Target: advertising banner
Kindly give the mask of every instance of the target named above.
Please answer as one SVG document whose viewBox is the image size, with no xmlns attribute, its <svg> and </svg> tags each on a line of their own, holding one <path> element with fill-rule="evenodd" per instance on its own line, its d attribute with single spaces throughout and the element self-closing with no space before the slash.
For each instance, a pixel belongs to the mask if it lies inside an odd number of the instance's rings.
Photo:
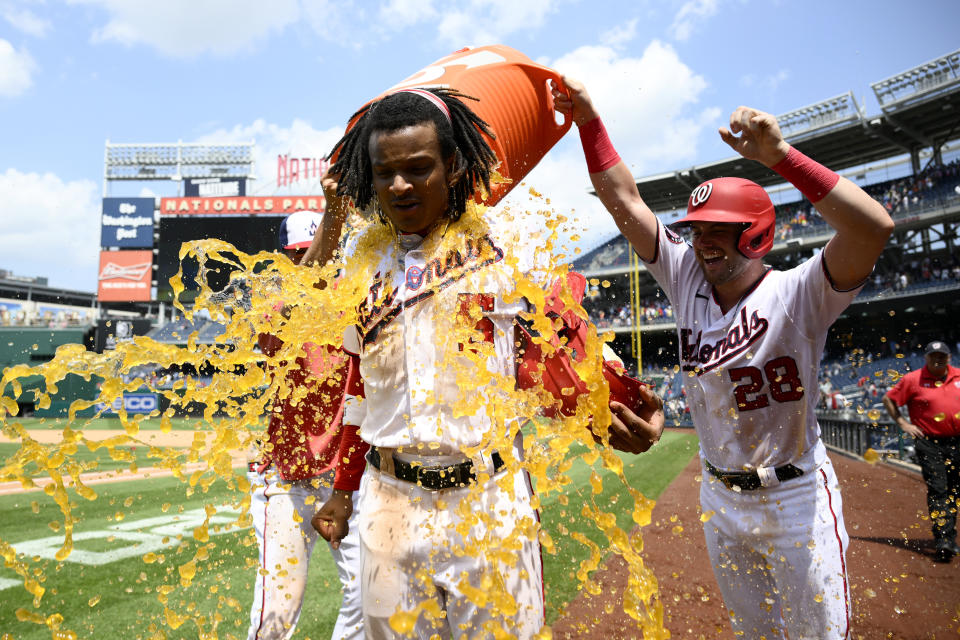
<svg viewBox="0 0 960 640">
<path fill-rule="evenodd" d="M 97 403 L 96 408 L 106 414 L 117 414 L 122 406 L 128 414 L 148 414 L 158 409 L 158 399 L 156 393 L 125 393 L 122 398 L 116 398 L 110 406 L 103 403 Z"/>
<path fill-rule="evenodd" d="M 6 326 L 20 324 L 26 322 L 25 314 L 21 312 L 22 304 L 5 301 L 0 301 L 0 326 Z"/>
<path fill-rule="evenodd" d="M 114 198 L 103 198 L 101 237 L 101 247 L 138 248 L 152 248 L 153 244 L 154 212 L 155 199 L 151 197 L 145 198 Z"/>
<path fill-rule="evenodd" d="M 246 196 L 246 178 L 229 178 L 213 177 L 211 178 L 188 178 L 184 180 L 184 196 L 189 197 L 223 197 Z"/>
<path fill-rule="evenodd" d="M 98 297 L 101 302 L 110 302 L 149 301 L 151 297 L 151 288 L 153 257 L 153 251 L 101 251 L 98 281 Z"/>
<path fill-rule="evenodd" d="M 188 197 L 176 198 L 161 198 L 160 215 L 248 215 L 252 214 L 285 215 L 302 210 L 324 212 L 325 200 L 323 195 L 306 196 L 236 197 L 192 198 Z"/>
</svg>

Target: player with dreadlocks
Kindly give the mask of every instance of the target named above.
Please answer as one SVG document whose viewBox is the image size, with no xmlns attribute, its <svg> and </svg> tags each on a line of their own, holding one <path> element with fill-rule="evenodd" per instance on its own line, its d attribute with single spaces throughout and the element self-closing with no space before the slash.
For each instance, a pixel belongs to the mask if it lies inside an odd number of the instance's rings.
<svg viewBox="0 0 960 640">
<path fill-rule="evenodd" d="M 482 135 L 494 136 L 488 125 L 463 103 L 460 99 L 476 100 L 457 91 L 443 88 L 403 90 L 367 104 L 351 116 L 350 121 L 355 124 L 334 146 L 330 156 L 337 158 L 322 182 L 327 198 L 327 220 L 302 260 L 304 264 L 326 264 L 335 254 L 345 217 L 344 197 L 350 198 L 359 211 L 368 211 L 372 204 L 379 204 L 375 187 L 369 146 L 372 131 L 395 132 L 405 128 L 432 123 L 439 145 L 440 157 L 449 164 L 449 177 L 454 187 L 448 187 L 448 207 L 442 215 L 453 222 L 459 219 L 480 183 L 489 192 L 491 173 L 499 160 Z M 381 221 L 387 222 L 382 209 L 375 207 Z"/>
<path fill-rule="evenodd" d="M 467 206 L 477 188 L 488 189 L 497 158 L 484 138 L 494 132 L 463 103 L 469 98 L 451 89 L 410 89 L 390 94 L 356 113 L 353 127 L 333 148 L 339 155 L 324 183 L 329 205 L 322 233 L 318 233 L 307 259 L 325 263 L 333 254 L 344 216 L 345 199 L 380 219 L 355 240 L 372 257 L 370 292 L 359 308 L 359 323 L 344 334 L 344 349 L 352 359 L 343 419 L 344 435 L 334 494 L 313 519 L 314 526 L 334 545 L 345 535 L 352 507 L 351 491 L 359 488 L 358 513 L 362 563 L 361 593 L 365 633 L 371 638 L 401 637 L 389 622 L 397 611 L 413 611 L 413 637 L 491 637 L 503 628 L 520 638 L 531 638 L 545 624 L 541 561 L 531 483 L 526 473 L 506 470 L 504 458 L 523 459 L 522 438 L 516 416 L 499 425 L 483 408 L 473 413 L 456 409 L 467 398 L 482 397 L 494 404 L 497 388 L 474 380 L 517 376 L 516 318 L 532 305 L 510 294 L 516 290 L 514 264 L 523 273 L 532 271 L 534 249 L 484 220 Z M 646 450 L 659 436 L 664 421 L 655 395 L 646 393 L 639 415 L 613 402 L 612 443 L 633 453 Z M 516 548 L 478 549 L 471 555 L 456 552 L 467 542 L 458 530 L 460 502 L 470 495 L 472 511 L 491 515 L 470 531 L 470 540 L 516 541 Z M 477 450 L 495 428 L 507 429 L 511 451 Z M 359 250 L 346 251 L 346 272 L 357 269 Z M 356 473 L 369 444 L 362 481 Z M 482 607 L 477 592 L 490 597 Z"/>
<path fill-rule="evenodd" d="M 450 163 L 449 207 L 444 214 L 456 221 L 464 213 L 467 201 L 472 198 L 477 184 L 481 182 L 489 191 L 491 171 L 498 159 L 482 135 L 494 136 L 488 125 L 463 103 L 462 99 L 476 100 L 457 91 L 448 89 L 413 89 L 399 92 L 365 107 L 356 113 L 357 123 L 334 147 L 332 154 L 341 153 L 331 172 L 343 175 L 338 190 L 339 195 L 352 195 L 358 208 L 365 209 L 375 196 L 369 147 L 372 132 L 395 131 L 425 123 L 424 116 L 434 125 L 442 158 Z"/>
</svg>

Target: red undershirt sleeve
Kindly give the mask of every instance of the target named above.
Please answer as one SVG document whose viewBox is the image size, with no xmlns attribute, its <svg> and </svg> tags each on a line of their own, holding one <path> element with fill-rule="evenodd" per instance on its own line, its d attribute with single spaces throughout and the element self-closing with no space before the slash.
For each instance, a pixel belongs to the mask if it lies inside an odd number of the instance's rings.
<svg viewBox="0 0 960 640">
<path fill-rule="evenodd" d="M 366 462 L 365 456 L 369 448 L 368 444 L 362 440 L 359 434 L 359 425 L 346 423 L 342 425 L 342 433 L 338 453 L 334 483 L 334 490 L 355 491 L 359 489 L 361 477 L 365 468 Z M 351 354 L 346 389 L 347 399 L 364 397 L 363 382 L 359 373 L 359 357 Z"/>
</svg>

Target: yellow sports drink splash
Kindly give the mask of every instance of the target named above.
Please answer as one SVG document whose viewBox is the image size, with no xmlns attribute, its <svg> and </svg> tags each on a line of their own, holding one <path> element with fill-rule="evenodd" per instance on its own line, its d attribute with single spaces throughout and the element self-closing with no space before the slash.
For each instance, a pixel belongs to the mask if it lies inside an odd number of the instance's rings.
<svg viewBox="0 0 960 640">
<path fill-rule="evenodd" d="M 0 385 L 19 394 L 20 380 L 38 374 L 47 384 L 37 401 L 40 407 L 69 373 L 103 379 L 98 399 L 74 402 L 58 443 L 40 443 L 0 409 L 3 432 L 21 442 L 20 451 L 0 468 L 0 481 L 18 480 L 26 489 L 45 482 L 44 494 L 61 509 L 63 542 L 57 556 L 61 561 L 72 553 L 77 498 L 97 501 L 97 493 L 80 475 L 91 469 L 83 451 L 105 450 L 122 462 L 130 445 L 146 447 L 149 459 L 181 480 L 185 495 L 221 490 L 228 498 L 207 504 L 191 537 L 172 548 L 142 554 L 143 567 L 167 567 L 146 586 L 156 597 L 156 608 L 142 613 L 142 626 L 135 635 L 147 638 L 202 637 L 243 637 L 248 604 L 228 595 L 230 585 L 218 580 L 200 591 L 232 553 L 247 553 L 251 583 L 257 566 L 248 540 L 239 546 L 216 542 L 215 529 L 249 527 L 249 484 L 235 461 L 262 438 L 273 398 L 295 396 L 302 391 L 286 387 L 286 370 L 293 366 L 304 343 L 337 346 L 346 328 L 356 324 L 383 245 L 395 241 L 390 228 L 352 211 L 349 223 L 357 240 L 342 264 L 303 269 L 274 253 L 245 254 L 216 239 L 185 243 L 179 257 L 197 259 L 199 291 L 191 309 L 179 303 L 184 287 L 181 273 L 170 280 L 179 307 L 186 317 L 205 311 L 226 325 L 216 344 L 201 345 L 193 334 L 182 347 L 140 337 L 110 353 L 94 354 L 75 344 L 60 349 L 50 363 L 5 369 Z M 576 369 L 588 392 L 579 398 L 574 413 L 545 417 L 542 409 L 557 401 L 542 388 L 518 389 L 513 376 L 476 375 L 491 354 L 475 334 L 475 310 L 436 314 L 432 343 L 474 345 L 475 349 L 443 351 L 462 391 L 453 408 L 460 415 L 484 413 L 492 428 L 471 456 L 493 450 L 503 452 L 508 471 L 526 470 L 536 485 L 533 507 L 554 509 L 562 524 L 554 537 L 536 521 L 523 522 L 505 537 L 484 535 L 498 525 L 496 515 L 477 507 L 483 473 L 470 498 L 457 505 L 459 553 L 493 559 L 482 584 L 462 584 L 462 591 L 477 605 L 508 622 L 517 605 L 501 579 L 522 541 L 537 539 L 548 556 L 572 540 L 586 549 L 585 560 L 563 572 L 590 594 L 600 594 L 593 574 L 610 552 L 621 555 L 630 566 L 630 581 L 621 595 L 624 609 L 637 623 L 637 637 L 667 638 L 656 580 L 643 561 L 640 527 L 649 524 L 653 503 L 627 484 L 621 458 L 609 445 L 609 388 L 602 374 L 604 340 L 592 325 Z M 547 81 L 559 76 L 506 46 L 466 49 L 433 63 L 390 89 L 445 86 L 481 99 L 473 108 L 496 132 L 491 144 L 502 164 L 486 204 L 496 203 L 523 178 L 571 126 L 556 122 Z M 100 402 L 109 405 L 128 392 L 152 385 L 136 373 L 144 364 L 164 368 L 191 366 L 215 371 L 208 385 L 186 378 L 175 388 L 153 388 L 169 400 L 170 408 L 147 417 L 161 419 L 161 431 L 170 431 L 171 417 L 190 405 L 203 407 L 203 422 L 186 447 L 152 445 L 141 426 L 145 417 L 119 413 L 124 433 L 102 440 L 78 414 Z M 506 268 L 513 268 L 513 299 L 526 298 L 534 310 L 524 317 L 541 334 L 534 339 L 545 356 L 565 349 L 556 319 L 543 311 L 551 283 L 567 274 L 554 249 L 559 229 L 570 220 L 533 192 L 533 212 L 507 208 L 496 213 L 524 229 L 535 219 L 544 230 L 541 236 L 522 238 L 554 261 L 535 281 L 507 257 Z M 0 538 L 0 552 L 33 597 L 33 610 L 23 608 L 16 617 L 48 627 L 55 637 L 78 637 L 74 628 L 43 597 L 57 586 L 57 575 Z M 455 236 L 483 236 L 491 212 L 477 203 L 440 238 L 429 237 L 424 249 L 443 256 Z M 245 281 L 248 297 L 230 311 L 206 282 L 207 268 L 225 262 L 237 269 L 231 278 Z M 438 601 L 428 600 L 413 610 L 396 610 L 391 621 L 397 633 L 407 634 L 419 616 L 442 617 Z M 259 333 L 277 336 L 284 346 L 269 357 L 256 348 Z M 518 420 L 526 424 L 523 455 L 513 455 L 511 428 Z M 620 484 L 630 501 L 610 502 L 603 476 Z M 586 319 L 584 308 L 565 289 L 562 308 Z M 511 638 L 509 624 L 484 627 L 492 637 Z M 589 480 L 581 493 L 572 477 L 575 469 Z M 16 415 L 17 404 L 0 396 L 7 413 Z M 219 525 L 218 511 L 240 511 Z M 318 289 L 313 284 L 333 281 L 341 273 L 337 286 Z M 286 305 L 286 314 L 276 314 L 278 301 Z M 537 637 L 552 637 L 548 626 Z M 617 521 L 626 513 L 626 530 Z M 417 576 L 428 586 L 430 575 Z"/>
</svg>

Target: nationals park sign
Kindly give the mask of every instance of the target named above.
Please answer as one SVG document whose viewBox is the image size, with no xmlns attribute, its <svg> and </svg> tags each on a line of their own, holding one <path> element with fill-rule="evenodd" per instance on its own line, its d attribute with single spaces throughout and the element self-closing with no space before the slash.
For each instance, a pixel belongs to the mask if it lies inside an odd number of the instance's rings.
<svg viewBox="0 0 960 640">
<path fill-rule="evenodd" d="M 308 210 L 321 212 L 325 210 L 325 199 L 323 195 L 307 196 L 244 197 L 246 196 L 204 198 L 198 197 L 181 197 L 161 198 L 160 207 L 160 215 L 239 215 L 250 214 L 285 215 L 302 210 Z"/>
</svg>

